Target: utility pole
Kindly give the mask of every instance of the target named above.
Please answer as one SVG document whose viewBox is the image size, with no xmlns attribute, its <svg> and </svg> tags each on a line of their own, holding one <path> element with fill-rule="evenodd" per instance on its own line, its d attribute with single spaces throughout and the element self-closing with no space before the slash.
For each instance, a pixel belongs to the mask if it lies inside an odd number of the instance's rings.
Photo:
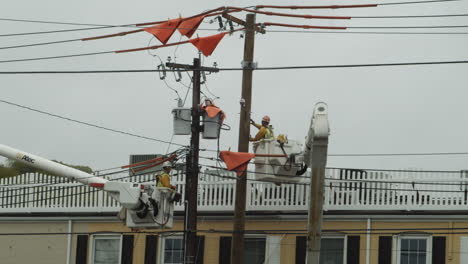
<svg viewBox="0 0 468 264">
<path fill-rule="evenodd" d="M 173 69 L 182 69 L 193 70 L 193 86 L 191 120 L 191 134 L 190 149 L 187 158 L 185 198 L 184 205 L 185 203 L 184 232 L 184 264 L 194 264 L 196 260 L 197 250 L 196 229 L 197 231 L 197 214 L 198 192 L 199 158 L 199 147 L 201 127 L 200 124 L 200 81 L 201 71 L 218 72 L 220 69 L 208 67 L 201 67 L 199 58 L 194 58 L 193 65 L 188 65 L 172 63 L 166 63 L 166 66 Z"/>
<path fill-rule="evenodd" d="M 307 245 L 306 264 L 319 264 L 320 256 L 323 209 L 324 193 L 325 175 L 325 171 L 327 156 L 328 145 L 329 127 L 327 115 L 328 110 L 325 104 L 318 103 L 314 111 L 313 124 L 314 132 L 310 157 L 311 159 L 307 164 L 311 164 L 312 170 L 310 191 L 309 198 L 308 230 Z"/>
<path fill-rule="evenodd" d="M 238 152 L 249 152 L 249 146 L 250 124 L 251 105 L 253 66 L 255 31 L 255 14 L 247 14 L 246 19 L 246 30 L 244 48 L 244 56 L 242 64 L 243 68 L 242 87 L 242 94 L 240 112 L 240 118 Z M 244 261 L 244 241 L 245 219 L 246 197 L 247 177 L 247 173 L 245 170 L 237 180 L 236 187 L 233 233 L 231 252 L 231 264 L 242 264 Z"/>
</svg>

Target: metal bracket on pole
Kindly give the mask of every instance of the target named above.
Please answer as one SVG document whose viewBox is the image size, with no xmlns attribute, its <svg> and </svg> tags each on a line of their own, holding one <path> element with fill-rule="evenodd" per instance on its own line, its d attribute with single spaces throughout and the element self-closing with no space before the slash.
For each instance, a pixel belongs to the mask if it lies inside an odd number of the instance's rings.
<svg viewBox="0 0 468 264">
<path fill-rule="evenodd" d="M 243 61 L 241 63 L 242 68 L 245 69 L 253 70 L 257 69 L 258 64 L 257 62 Z"/>
</svg>

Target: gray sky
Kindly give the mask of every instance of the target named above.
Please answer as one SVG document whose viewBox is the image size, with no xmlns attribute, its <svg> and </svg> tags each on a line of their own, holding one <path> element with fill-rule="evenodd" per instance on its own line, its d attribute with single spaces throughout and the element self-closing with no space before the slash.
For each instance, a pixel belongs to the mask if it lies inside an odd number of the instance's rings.
<svg viewBox="0 0 468 264">
<path fill-rule="evenodd" d="M 289 138 L 302 141 L 307 132 L 314 104 L 321 100 L 328 104 L 331 129 L 329 154 L 358 153 L 468 152 L 466 95 L 468 64 L 451 65 L 334 69 L 318 69 L 254 72 L 252 117 L 258 120 L 265 114 L 270 114 L 276 133 L 288 134 Z M 111 128 L 170 141 L 172 133 L 171 109 L 176 106 L 176 96 L 155 73 L 135 73 L 131 74 L 71 75 L 2 75 L 0 99 Z M 401 35 L 288 33 L 270 32 L 256 37 L 255 59 L 261 67 L 276 66 L 349 64 L 468 60 L 468 35 Z M 1 143 L 52 159 L 60 160 L 68 163 L 90 165 L 94 170 L 127 164 L 129 154 L 166 153 L 167 145 L 113 133 L 68 122 L 0 103 Z M 305 5 L 311 1 L 142 1 L 102 0 L 63 1 L 55 0 L 31 1 L 17 0 L 4 3 L 0 17 L 7 18 L 102 24 L 131 24 L 192 15 L 223 5 L 246 6 L 257 4 Z M 13 63 L 0 63 L 0 71 L 141 69 L 153 69 L 160 63 L 159 59 L 144 52 Z M 1 50 L 0 60 L 16 59 L 106 51 L 147 46 L 152 37 L 146 32 L 103 40 Z M 329 157 L 327 166 L 362 168 L 468 169 L 468 155 L 459 156 L 385 157 Z M 221 149 L 237 149 L 239 103 L 241 87 L 241 72 L 220 72 L 209 76 L 206 84 L 210 91 L 221 98 L 215 101 L 227 114 L 226 122 L 233 129 L 222 134 Z M 449 14 L 468 13 L 468 1 L 394 6 L 358 9 L 295 11 L 300 14 L 367 16 Z M 380 26 L 468 25 L 468 17 L 411 19 L 354 19 L 347 21 L 308 20 L 258 16 L 256 21 L 315 25 Z M 119 28 L 39 35 L 1 37 L 1 47 L 80 38 L 124 31 Z M 210 66 L 216 61 L 220 67 L 239 67 L 243 50 L 243 40 L 236 34 L 224 38 L 212 56 L 204 59 L 204 65 Z M 72 26 L 1 21 L 0 34 L 80 28 Z M 164 60 L 169 56 L 181 63 L 191 63 L 198 52 L 191 44 L 177 48 L 171 47 L 151 52 Z M 188 90 L 170 75 L 166 82 L 183 97 Z M 462 29 L 385 30 L 413 32 L 468 32 Z M 189 137 L 175 135 L 174 142 L 188 145 Z M 314 1 L 314 4 L 349 4 L 349 1 Z M 216 149 L 216 141 L 202 140 L 202 147 Z M 202 23 L 200 29 L 218 29 L 216 23 Z M 198 30 L 199 36 L 208 36 L 217 32 Z M 176 32 L 169 42 L 179 41 L 180 35 Z M 183 82 L 188 85 L 189 79 L 185 74 Z M 274 30 L 292 30 L 281 28 L 270 28 Z M 368 31 L 386 31 L 381 28 Z"/>
</svg>

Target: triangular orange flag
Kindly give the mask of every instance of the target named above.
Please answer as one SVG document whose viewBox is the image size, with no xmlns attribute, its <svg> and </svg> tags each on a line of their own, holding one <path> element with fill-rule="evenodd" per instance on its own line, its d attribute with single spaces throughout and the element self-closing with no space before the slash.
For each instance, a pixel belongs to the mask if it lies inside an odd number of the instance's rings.
<svg viewBox="0 0 468 264">
<path fill-rule="evenodd" d="M 225 33 L 222 33 L 206 37 L 192 39 L 188 40 L 200 51 L 206 56 L 210 56 L 221 40 L 228 32 L 223 32 Z"/>
<path fill-rule="evenodd" d="M 153 35 L 158 39 L 161 43 L 166 44 L 169 39 L 173 34 L 177 28 L 180 23 L 181 19 L 182 18 L 180 18 L 176 19 L 168 20 L 167 22 L 156 25 L 152 27 L 144 28 L 144 30 Z"/>
<path fill-rule="evenodd" d="M 255 154 L 250 153 L 238 152 L 225 151 L 221 151 L 220 154 L 220 158 L 225 162 L 227 169 L 227 170 L 236 172 L 238 176 L 241 176 L 246 169 L 251 159 L 255 157 Z"/>
<path fill-rule="evenodd" d="M 180 34 L 185 36 L 189 38 L 191 38 L 203 20 L 206 16 L 198 16 L 181 22 L 178 27 L 178 32 L 179 30 Z"/>
</svg>

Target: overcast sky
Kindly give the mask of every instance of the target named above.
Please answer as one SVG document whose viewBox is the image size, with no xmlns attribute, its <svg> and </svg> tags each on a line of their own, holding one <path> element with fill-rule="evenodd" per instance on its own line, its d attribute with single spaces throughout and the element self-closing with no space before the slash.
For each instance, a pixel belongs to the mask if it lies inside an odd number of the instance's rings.
<svg viewBox="0 0 468 264">
<path fill-rule="evenodd" d="M 314 69 L 254 72 L 252 117 L 259 121 L 264 114 L 270 115 L 276 134 L 285 133 L 292 139 L 303 140 L 307 132 L 314 104 L 320 101 L 328 103 L 331 129 L 329 154 L 366 153 L 462 152 L 468 152 L 467 64 L 443 65 L 333 69 Z M 172 135 L 171 109 L 176 106 L 177 95 L 154 73 L 130 73 L 125 74 L 39 75 L 2 75 L 0 99 L 102 126 L 169 141 Z M 269 32 L 256 35 L 255 58 L 260 67 L 279 66 L 385 63 L 468 60 L 468 35 L 434 35 L 332 34 Z M 74 164 L 90 165 L 95 170 L 127 164 L 129 154 L 167 153 L 167 145 L 81 125 L 0 103 L 0 143 L 52 159 Z M 3 3 L 0 18 L 7 18 L 116 25 L 140 23 L 192 15 L 224 5 L 247 6 L 258 4 L 305 5 L 312 1 L 142 1 L 102 0 L 63 1 L 55 0 L 32 1 L 18 0 Z M 73 70 L 154 69 L 160 63 L 159 58 L 142 52 L 11 63 L 0 63 L 0 71 Z M 0 60 L 7 60 L 106 51 L 147 46 L 153 36 L 143 33 L 102 40 L 0 50 Z M 396 169 L 407 168 L 460 170 L 468 168 L 468 155 L 461 156 L 343 157 L 329 157 L 328 166 L 339 167 Z M 237 149 L 241 71 L 228 71 L 207 76 L 207 89 L 220 98 L 215 101 L 227 114 L 226 123 L 232 127 L 232 131 L 222 131 L 221 149 Z M 386 6 L 361 9 L 278 11 L 302 14 L 365 16 L 457 14 L 468 13 L 468 1 Z M 259 15 L 256 22 L 270 22 L 341 26 L 423 26 L 468 25 L 468 17 L 404 19 L 356 19 L 341 21 L 290 19 Z M 125 31 L 125 27 L 62 33 L 1 37 L 1 47 L 80 38 Z M 223 39 L 213 55 L 203 60 L 204 65 L 210 66 L 215 62 L 221 67 L 239 67 L 243 56 L 243 39 L 237 33 Z M 1 21 L 0 34 L 84 28 L 76 26 Z M 199 52 L 189 44 L 177 48 L 173 47 L 151 51 L 165 61 L 169 55 L 181 63 L 191 63 Z M 468 32 L 468 28 L 446 29 L 370 29 L 366 31 L 412 32 Z M 166 82 L 184 98 L 187 89 L 169 74 Z M 215 35 L 218 25 L 202 23 L 199 31 L 198 36 Z M 384 0 L 375 1 L 314 1 L 314 4 L 380 3 Z M 175 135 L 173 141 L 182 144 L 189 144 L 189 137 Z M 202 139 L 202 147 L 216 149 L 216 142 Z M 180 35 L 176 32 L 169 42 L 179 41 Z M 182 82 L 188 86 L 189 78 L 184 74 Z M 273 30 L 292 30 L 285 28 L 269 28 Z M 365 29 L 349 29 L 349 33 Z M 190 94 L 186 105 L 192 104 Z M 246 14 L 236 14 L 244 19 Z M 203 86 L 203 93 L 210 94 Z"/>
</svg>

